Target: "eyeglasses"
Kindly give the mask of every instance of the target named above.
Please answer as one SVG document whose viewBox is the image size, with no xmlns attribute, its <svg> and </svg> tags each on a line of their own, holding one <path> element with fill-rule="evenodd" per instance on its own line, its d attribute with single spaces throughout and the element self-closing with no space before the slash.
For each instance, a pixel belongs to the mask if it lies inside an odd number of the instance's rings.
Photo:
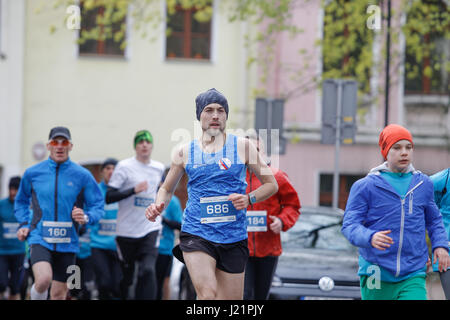
<svg viewBox="0 0 450 320">
<path fill-rule="evenodd" d="M 59 145 L 63 145 L 61 146 L 66 147 L 70 145 L 70 141 L 66 139 L 53 139 L 49 141 L 49 143 L 50 145 L 55 147 Z"/>
</svg>

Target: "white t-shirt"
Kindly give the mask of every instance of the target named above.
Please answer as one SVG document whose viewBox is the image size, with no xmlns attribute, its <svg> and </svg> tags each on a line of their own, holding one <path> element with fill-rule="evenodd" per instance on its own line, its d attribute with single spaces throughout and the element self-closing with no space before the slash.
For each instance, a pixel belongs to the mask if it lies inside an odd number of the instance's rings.
<svg viewBox="0 0 450 320">
<path fill-rule="evenodd" d="M 155 201 L 157 190 L 165 169 L 165 165 L 152 159 L 149 164 L 145 164 L 132 157 L 119 162 L 115 168 L 108 185 L 121 191 L 133 188 L 139 183 L 146 180 L 148 183 L 148 190 L 130 196 L 120 201 L 117 216 L 116 232 L 117 236 L 136 238 L 142 237 L 152 231 L 159 230 L 163 227 L 159 216 L 155 222 L 150 222 L 145 216 L 145 211 L 148 205 Z"/>
</svg>

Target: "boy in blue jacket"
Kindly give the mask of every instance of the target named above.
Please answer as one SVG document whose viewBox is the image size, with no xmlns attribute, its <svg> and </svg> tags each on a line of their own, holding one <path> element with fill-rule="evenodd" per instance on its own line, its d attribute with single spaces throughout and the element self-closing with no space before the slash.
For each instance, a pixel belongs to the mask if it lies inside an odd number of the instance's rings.
<svg viewBox="0 0 450 320">
<path fill-rule="evenodd" d="M 431 241 L 433 254 L 433 262 L 439 260 L 439 271 L 447 270 L 450 263 L 448 252 L 448 241 L 441 216 L 434 200 L 433 184 L 429 178 L 412 166 L 413 142 L 410 132 L 400 125 L 391 124 L 382 131 L 379 138 L 379 143 L 385 162 L 381 165 L 372 169 L 366 177 L 357 181 L 351 189 L 344 216 L 342 232 L 351 243 L 359 248 L 359 271 L 362 299 L 367 300 L 426 300 L 427 296 L 425 282 L 428 257 L 428 248 L 426 242 L 426 230 Z"/>
</svg>

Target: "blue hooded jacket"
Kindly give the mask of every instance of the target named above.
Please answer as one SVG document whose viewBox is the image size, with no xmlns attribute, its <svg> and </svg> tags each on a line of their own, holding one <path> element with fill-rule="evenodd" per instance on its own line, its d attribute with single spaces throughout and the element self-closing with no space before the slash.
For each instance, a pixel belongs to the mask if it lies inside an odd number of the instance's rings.
<svg viewBox="0 0 450 320">
<path fill-rule="evenodd" d="M 94 224 L 99 220 L 103 212 L 104 200 L 101 192 L 93 176 L 88 170 L 73 162 L 69 159 L 61 164 L 55 162 L 50 158 L 27 169 L 24 174 L 15 200 L 15 215 L 21 227 L 31 228 L 27 239 L 29 244 L 39 244 L 51 250 L 61 252 L 78 252 L 79 248 L 78 237 L 79 224 L 72 219 L 72 211 L 75 206 L 82 208 L 89 219 L 88 224 Z"/>
<path fill-rule="evenodd" d="M 434 187 L 434 194 L 436 203 L 442 215 L 445 229 L 446 229 L 447 236 L 450 240 L 450 187 L 449 183 L 450 181 L 449 176 L 450 172 L 448 168 L 429 177 L 433 181 Z M 437 264 L 436 262 L 433 266 L 433 271 L 438 271 Z M 450 266 L 449 268 L 446 270 L 450 270 Z M 442 191 L 446 190 L 446 192 Z M 449 244 L 450 247 L 450 241 Z"/>
<path fill-rule="evenodd" d="M 448 242 L 441 215 L 434 201 L 433 183 L 427 176 L 416 170 L 410 165 L 408 171 L 413 173 L 410 185 L 405 196 L 401 197 L 395 190 L 379 173 L 383 170 L 387 170 L 386 163 L 372 169 L 368 175 L 354 183 L 351 189 L 344 216 L 342 232 L 351 243 L 359 248 L 359 253 L 365 260 L 384 268 L 395 276 L 401 278 L 425 267 L 428 257 L 428 249 L 426 241 L 426 230 L 431 240 L 433 252 L 438 246 L 448 250 Z M 372 237 L 377 231 L 391 230 L 390 236 L 394 243 L 385 250 L 375 249 L 371 244 Z"/>
<path fill-rule="evenodd" d="M 92 248 L 97 248 L 105 250 L 111 250 L 116 251 L 116 244 L 115 240 L 116 236 L 116 226 L 118 207 L 118 202 L 113 202 L 115 203 L 105 204 L 103 214 L 99 222 L 92 226 L 90 236 L 91 242 L 90 244 Z M 103 196 L 106 196 L 107 186 L 104 181 L 103 181 L 98 184 Z"/>
<path fill-rule="evenodd" d="M 0 255 L 8 255 L 25 254 L 25 243 L 18 240 L 16 232 L 18 224 L 16 219 L 14 215 L 14 203 L 8 198 L 0 200 Z"/>
</svg>

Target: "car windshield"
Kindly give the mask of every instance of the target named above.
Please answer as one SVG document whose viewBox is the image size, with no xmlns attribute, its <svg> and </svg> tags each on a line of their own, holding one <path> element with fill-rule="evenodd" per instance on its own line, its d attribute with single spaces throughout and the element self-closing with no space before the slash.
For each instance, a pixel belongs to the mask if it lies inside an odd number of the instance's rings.
<svg viewBox="0 0 450 320">
<path fill-rule="evenodd" d="M 290 251 L 295 251 L 299 249 L 322 249 L 355 252 L 355 247 L 351 245 L 341 232 L 342 220 L 342 216 L 325 214 L 318 211 L 304 211 L 300 216 L 296 224 L 287 232 L 282 234 L 282 242 L 283 250 Z"/>
</svg>

